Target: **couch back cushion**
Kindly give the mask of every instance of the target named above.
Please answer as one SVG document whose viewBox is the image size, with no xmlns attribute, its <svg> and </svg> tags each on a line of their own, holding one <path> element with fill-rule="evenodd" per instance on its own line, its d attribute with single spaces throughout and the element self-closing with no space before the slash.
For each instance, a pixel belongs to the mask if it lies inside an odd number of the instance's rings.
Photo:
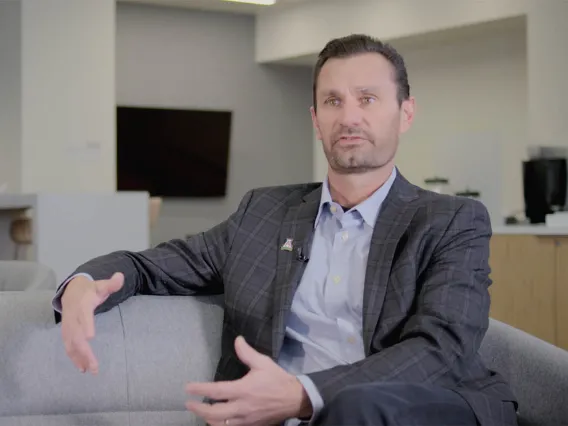
<svg viewBox="0 0 568 426">
<path fill-rule="evenodd" d="M 191 381 L 211 381 L 220 357 L 223 311 L 220 298 L 174 296 L 173 297 L 137 296 L 120 305 L 120 309 L 124 331 L 125 354 L 127 362 L 127 383 L 129 406 L 132 411 L 184 410 L 188 396 L 185 392 L 185 385 Z"/>
<path fill-rule="evenodd" d="M 27 292 L 0 292 L 0 416 L 10 416 L 79 413 L 107 413 L 129 411 L 185 411 L 184 404 L 188 397 L 183 390 L 188 381 L 211 380 L 219 357 L 223 314 L 218 299 L 204 298 L 135 296 L 117 307 L 95 317 L 96 335 L 91 344 L 99 363 L 99 375 L 80 374 L 66 355 L 61 336 L 61 326 L 55 324 L 51 303 L 53 291 L 31 291 Z"/>
<path fill-rule="evenodd" d="M 100 362 L 100 372 L 98 376 L 80 373 L 66 355 L 61 336 L 61 328 L 55 324 L 51 301 L 54 291 L 35 291 L 19 292 L 0 292 L 0 416 L 117 411 L 127 406 L 126 368 L 125 349 L 119 310 L 114 310 L 96 319 L 96 337 L 92 343 L 93 350 Z"/>
</svg>

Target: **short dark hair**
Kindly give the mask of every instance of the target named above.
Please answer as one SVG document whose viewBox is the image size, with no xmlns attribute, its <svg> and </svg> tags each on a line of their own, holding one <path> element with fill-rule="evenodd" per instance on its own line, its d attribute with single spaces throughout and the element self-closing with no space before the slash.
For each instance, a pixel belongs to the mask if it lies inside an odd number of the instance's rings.
<svg viewBox="0 0 568 426">
<path fill-rule="evenodd" d="M 391 63 L 394 69 L 395 81 L 397 85 L 397 98 L 399 105 L 410 97 L 410 89 L 406 67 L 402 56 L 398 53 L 394 47 L 377 39 L 367 35 L 359 34 L 351 34 L 351 35 L 329 41 L 319 54 L 314 70 L 313 79 L 313 105 L 315 109 L 317 104 L 316 98 L 317 86 L 317 80 L 323 66 L 329 59 L 336 58 L 346 58 L 360 54 L 367 53 L 376 53 L 381 55 Z"/>
</svg>

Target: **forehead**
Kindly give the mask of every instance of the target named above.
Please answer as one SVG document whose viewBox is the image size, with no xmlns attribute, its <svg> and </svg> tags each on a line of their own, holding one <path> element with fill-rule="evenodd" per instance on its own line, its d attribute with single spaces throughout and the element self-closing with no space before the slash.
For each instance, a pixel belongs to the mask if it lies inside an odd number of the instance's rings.
<svg viewBox="0 0 568 426">
<path fill-rule="evenodd" d="M 344 87 L 359 87 L 372 86 L 379 87 L 395 85 L 393 67 L 388 60 L 381 55 L 376 53 L 366 53 L 344 58 L 334 58 L 330 59 L 323 65 L 318 78 L 318 90 L 335 90 Z"/>
</svg>

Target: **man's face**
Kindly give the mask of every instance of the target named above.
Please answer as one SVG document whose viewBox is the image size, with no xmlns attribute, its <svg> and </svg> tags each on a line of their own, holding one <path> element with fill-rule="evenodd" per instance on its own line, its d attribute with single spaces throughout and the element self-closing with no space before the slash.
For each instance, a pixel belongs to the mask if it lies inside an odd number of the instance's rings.
<svg viewBox="0 0 568 426">
<path fill-rule="evenodd" d="M 317 112 L 312 108 L 312 118 L 318 139 L 322 141 L 324 151 L 331 169 L 341 174 L 361 173 L 381 167 L 392 161 L 398 147 L 399 135 L 408 129 L 412 120 L 414 103 L 414 99 L 406 100 L 400 106 L 397 97 L 397 87 L 394 76 L 394 68 L 383 56 L 375 53 L 366 53 L 346 58 L 328 60 L 322 68 L 317 83 Z"/>
</svg>

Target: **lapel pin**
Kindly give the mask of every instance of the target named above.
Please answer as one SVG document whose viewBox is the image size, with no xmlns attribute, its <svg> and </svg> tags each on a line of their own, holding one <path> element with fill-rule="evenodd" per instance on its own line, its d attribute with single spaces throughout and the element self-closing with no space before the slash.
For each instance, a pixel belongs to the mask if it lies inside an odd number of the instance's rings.
<svg viewBox="0 0 568 426">
<path fill-rule="evenodd" d="M 293 251 L 293 239 L 291 238 L 287 238 L 283 245 L 282 245 L 280 249 L 283 251 Z"/>
</svg>

